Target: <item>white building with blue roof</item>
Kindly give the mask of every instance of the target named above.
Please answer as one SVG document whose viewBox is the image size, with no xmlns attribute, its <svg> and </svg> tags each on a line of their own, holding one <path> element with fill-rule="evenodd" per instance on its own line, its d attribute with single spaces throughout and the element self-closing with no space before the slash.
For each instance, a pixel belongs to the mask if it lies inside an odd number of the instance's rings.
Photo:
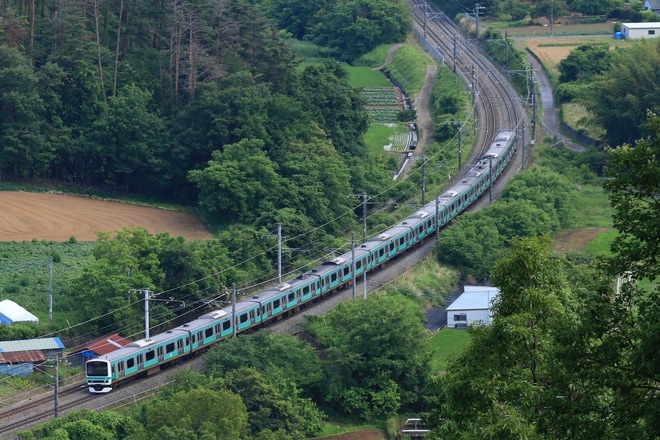
<svg viewBox="0 0 660 440">
<path fill-rule="evenodd" d="M 493 319 L 491 311 L 493 301 L 499 294 L 499 289 L 491 286 L 464 286 L 464 292 L 451 305 L 446 308 L 447 314 L 447 328 L 466 328 L 472 323 L 485 325 L 489 325 Z"/>
</svg>

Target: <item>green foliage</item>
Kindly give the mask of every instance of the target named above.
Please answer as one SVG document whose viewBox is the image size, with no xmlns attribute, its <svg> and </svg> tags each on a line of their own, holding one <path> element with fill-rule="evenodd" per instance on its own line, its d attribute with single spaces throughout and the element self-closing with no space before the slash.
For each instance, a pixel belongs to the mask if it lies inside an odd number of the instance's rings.
<svg viewBox="0 0 660 440">
<path fill-rule="evenodd" d="M 614 242 L 613 249 L 618 255 L 614 260 L 615 274 L 621 274 L 630 271 L 638 278 L 648 278 L 653 281 L 660 275 L 660 267 L 657 263 L 658 250 L 660 246 L 660 202 L 657 197 L 660 190 L 660 142 L 658 138 L 660 131 L 660 117 L 653 116 L 648 119 L 647 129 L 656 135 L 652 138 L 639 140 L 634 146 L 625 145 L 615 149 L 608 150 L 609 165 L 607 171 L 608 178 L 603 185 L 609 192 L 609 197 L 615 212 L 614 217 L 614 226 L 620 233 Z"/>
<path fill-rule="evenodd" d="M 584 82 L 588 82 L 595 76 L 607 71 L 611 65 L 612 54 L 607 45 L 597 45 L 593 44 L 579 46 L 570 52 L 568 56 L 559 62 L 557 67 L 560 72 L 559 82 L 563 83 L 580 81 Z"/>
<path fill-rule="evenodd" d="M 411 96 L 420 91 L 425 79 L 428 61 L 428 56 L 408 45 L 403 45 L 397 49 L 391 62 L 385 67 L 396 81 L 402 85 L 405 93 Z"/>
<path fill-rule="evenodd" d="M 567 325 L 566 320 L 575 319 L 569 308 L 571 298 L 563 272 L 563 260 L 554 256 L 550 247 L 551 240 L 547 237 L 514 240 L 512 254 L 498 262 L 493 271 L 492 283 L 500 288 L 500 293 L 493 306 L 494 322 L 489 326 L 475 326 L 470 328 L 470 343 L 466 351 L 449 364 L 448 374 L 436 381 L 435 410 L 429 420 L 443 439 L 464 438 L 465 434 L 472 438 L 539 438 L 535 432 L 540 426 L 536 423 L 553 410 L 546 408 L 548 398 L 558 396 L 551 378 L 555 334 Z"/>
<path fill-rule="evenodd" d="M 331 313 L 320 317 L 309 317 L 306 328 L 325 346 L 327 356 L 323 361 L 326 380 L 323 386 L 325 399 L 336 408 L 346 413 L 365 419 L 383 418 L 394 414 L 400 409 L 418 408 L 420 394 L 427 384 L 430 355 L 428 341 L 421 323 L 422 318 L 418 308 L 414 303 L 398 294 L 379 294 L 370 296 L 364 301 L 349 301 L 338 304 Z"/>
<path fill-rule="evenodd" d="M 553 233 L 569 224 L 574 208 L 573 200 L 575 192 L 573 185 L 566 179 L 560 175 L 540 167 L 536 167 L 517 175 L 504 190 L 500 200 L 487 208 L 476 213 L 464 214 L 440 235 L 437 254 L 440 262 L 459 268 L 464 277 L 470 275 L 480 280 L 487 279 L 491 268 L 496 260 L 505 252 L 507 242 L 512 237 L 532 237 L 545 233 Z"/>
<path fill-rule="evenodd" d="M 130 418 L 112 411 L 98 412 L 90 410 L 79 410 L 68 413 L 61 417 L 47 422 L 29 430 L 20 432 L 17 437 L 21 440 L 53 439 L 82 440 L 92 438 L 109 440 L 127 438 L 135 435 L 137 439 L 144 432 L 141 426 Z"/>
<path fill-rule="evenodd" d="M 653 113 L 659 109 L 660 101 L 657 88 L 650 88 L 646 85 L 659 80 L 660 71 L 656 68 L 660 62 L 659 41 L 654 39 L 641 39 L 633 42 L 632 47 L 612 52 L 611 68 L 600 75 L 593 78 L 591 86 L 581 98 L 581 102 L 589 109 L 593 116 L 593 122 L 605 128 L 607 142 L 613 147 L 625 144 L 634 144 L 635 140 L 639 139 L 647 135 L 646 125 L 647 113 L 650 109 Z"/>
<path fill-rule="evenodd" d="M 226 374 L 225 379 L 226 387 L 239 395 L 244 403 L 248 413 L 248 418 L 251 434 L 255 436 L 264 431 L 277 432 L 282 431 L 296 439 L 306 438 L 319 432 L 324 416 L 310 399 L 299 397 L 299 392 L 295 384 L 282 379 L 274 375 L 266 375 L 252 368 L 241 367 Z"/>
<path fill-rule="evenodd" d="M 330 3 L 327 8 L 319 10 L 307 25 L 309 32 L 307 38 L 321 45 L 326 46 L 340 59 L 351 61 L 369 52 L 381 44 L 399 42 L 404 40 L 406 35 L 412 28 L 411 20 L 407 6 L 404 2 L 397 0 L 347 0 L 342 2 Z"/>
<path fill-rule="evenodd" d="M 143 425 L 150 439 L 171 438 L 179 438 L 183 436 L 194 439 L 208 436 L 230 440 L 240 440 L 248 434 L 248 414 L 245 406 L 238 395 L 226 390 L 217 390 L 194 388 L 188 391 L 181 391 L 169 396 L 156 399 L 148 403 L 143 407 L 141 417 L 143 421 Z"/>
<path fill-rule="evenodd" d="M 322 379 L 320 362 L 314 350 L 309 345 L 299 341 L 292 336 L 283 334 L 271 335 L 265 332 L 259 332 L 253 334 L 243 335 L 238 338 L 228 340 L 205 355 L 205 369 L 208 374 L 221 377 L 229 373 L 242 368 L 251 368 L 271 377 L 277 377 L 289 382 L 295 382 L 298 387 L 310 396 Z"/>
</svg>

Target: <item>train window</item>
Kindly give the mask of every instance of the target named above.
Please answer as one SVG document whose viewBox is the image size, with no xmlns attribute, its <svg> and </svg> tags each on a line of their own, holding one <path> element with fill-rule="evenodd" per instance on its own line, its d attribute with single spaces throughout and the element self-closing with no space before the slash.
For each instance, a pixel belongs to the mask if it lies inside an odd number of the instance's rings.
<svg viewBox="0 0 660 440">
<path fill-rule="evenodd" d="M 127 369 L 129 369 L 135 366 L 135 359 L 133 358 L 129 358 L 131 359 L 127 359 L 126 364 Z"/>
<path fill-rule="evenodd" d="M 174 350 L 175 352 L 175 345 L 174 343 L 170 343 L 165 346 L 165 352 L 168 354 L 173 352 Z"/>
<path fill-rule="evenodd" d="M 231 321 L 226 321 L 222 323 L 222 330 L 224 331 L 228 330 L 231 326 Z"/>
<path fill-rule="evenodd" d="M 350 273 L 350 269 L 351 268 L 347 267 L 343 269 L 343 276 L 345 276 L 349 274 Z"/>
<path fill-rule="evenodd" d="M 185 340 L 185 346 L 189 346 L 190 344 L 190 337 L 186 337 Z"/>
<path fill-rule="evenodd" d="M 288 296 L 288 301 L 291 302 L 295 300 L 295 293 L 290 293 Z"/>
<path fill-rule="evenodd" d="M 304 286 L 302 292 L 303 290 L 303 294 L 307 295 L 310 291 L 310 286 Z"/>
<path fill-rule="evenodd" d="M 356 261 L 355 264 L 356 270 L 358 270 L 362 268 L 362 261 L 360 260 L 358 261 Z"/>
<path fill-rule="evenodd" d="M 213 336 L 214 332 L 213 333 L 213 328 L 209 328 L 205 330 L 205 338 L 209 338 L 209 337 Z"/>
<path fill-rule="evenodd" d="M 332 283 L 333 282 L 337 280 L 337 273 L 332 273 L 330 277 Z"/>
<path fill-rule="evenodd" d="M 277 299 L 273 301 L 273 308 L 275 308 L 275 309 L 280 307 L 281 303 L 280 299 Z"/>
<path fill-rule="evenodd" d="M 242 323 L 240 324 L 247 322 L 248 318 L 248 315 L 246 314 L 242 314 L 244 315 L 240 315 L 239 319 L 239 323 Z"/>
<path fill-rule="evenodd" d="M 155 353 L 152 349 L 145 354 L 145 357 L 146 361 L 150 361 L 154 359 L 155 357 Z"/>
</svg>

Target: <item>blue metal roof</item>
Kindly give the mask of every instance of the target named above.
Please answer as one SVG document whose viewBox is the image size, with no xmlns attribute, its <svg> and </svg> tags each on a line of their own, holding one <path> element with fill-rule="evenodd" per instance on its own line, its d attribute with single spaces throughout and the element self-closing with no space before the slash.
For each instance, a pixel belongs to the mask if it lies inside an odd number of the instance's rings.
<svg viewBox="0 0 660 440">
<path fill-rule="evenodd" d="M 51 338 L 43 338 L 26 340 L 10 341 L 0 341 L 0 353 L 7 352 L 27 351 L 34 350 L 50 350 L 63 349 L 65 347 L 59 337 L 53 337 Z"/>
</svg>

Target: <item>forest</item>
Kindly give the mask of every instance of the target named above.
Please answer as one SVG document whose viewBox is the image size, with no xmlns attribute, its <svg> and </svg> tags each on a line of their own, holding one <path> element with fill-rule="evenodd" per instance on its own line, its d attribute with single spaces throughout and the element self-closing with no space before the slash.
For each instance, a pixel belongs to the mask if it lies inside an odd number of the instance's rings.
<svg viewBox="0 0 660 440">
<path fill-rule="evenodd" d="M 198 209 L 212 228 L 234 223 L 275 225 L 278 211 L 293 211 L 303 224 L 319 225 L 328 222 L 328 205 L 336 212 L 351 209 L 340 195 L 369 190 L 381 184 L 388 171 L 387 164 L 368 160 L 362 137 L 369 123 L 359 94 L 347 84 L 345 71 L 332 59 L 351 61 L 380 44 L 401 41 L 411 29 L 410 15 L 404 1 L 378 0 L 321 1 L 308 3 L 309 9 L 291 9 L 288 1 L 208 0 L 197 1 L 81 0 L 21 0 L 0 2 L 0 180 L 45 181 L 77 191 L 95 190 L 184 204 Z M 290 45 L 296 37 L 317 45 L 318 62 L 302 68 Z M 316 211 L 309 209 L 309 199 L 315 200 Z M 246 200 L 245 192 L 259 195 Z"/>
</svg>

